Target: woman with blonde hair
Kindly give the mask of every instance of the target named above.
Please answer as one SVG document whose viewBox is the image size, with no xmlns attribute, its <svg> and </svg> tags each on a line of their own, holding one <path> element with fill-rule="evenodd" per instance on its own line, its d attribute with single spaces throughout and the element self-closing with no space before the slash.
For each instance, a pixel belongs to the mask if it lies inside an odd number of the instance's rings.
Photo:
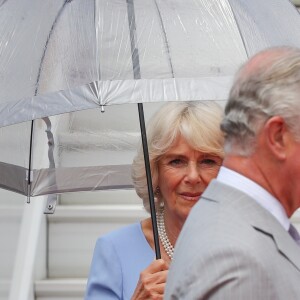
<svg viewBox="0 0 300 300">
<path fill-rule="evenodd" d="M 155 260 L 154 241 L 151 217 L 142 221 L 114 231 L 99 238 L 95 248 L 86 293 L 86 300 L 99 299 L 163 299 L 164 289 L 169 266 L 173 257 L 174 246 L 185 221 L 191 209 L 198 200 L 210 181 L 216 177 L 223 158 L 223 136 L 220 130 L 222 111 L 220 107 L 212 101 L 195 101 L 191 102 L 171 102 L 163 105 L 152 118 L 147 126 L 148 149 L 157 217 L 158 229 L 161 252 L 161 259 Z M 132 165 L 132 178 L 136 192 L 143 201 L 145 209 L 149 212 L 149 200 L 142 146 L 141 144 Z"/>
</svg>

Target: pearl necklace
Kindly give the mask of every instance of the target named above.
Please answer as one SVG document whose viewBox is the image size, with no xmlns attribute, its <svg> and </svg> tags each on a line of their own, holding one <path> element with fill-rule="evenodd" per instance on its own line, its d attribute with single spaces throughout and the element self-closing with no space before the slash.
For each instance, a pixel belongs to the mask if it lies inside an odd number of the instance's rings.
<svg viewBox="0 0 300 300">
<path fill-rule="evenodd" d="M 163 246 L 166 253 L 167 253 L 171 260 L 173 259 L 174 248 L 169 239 L 166 232 L 164 220 L 164 209 L 160 209 L 157 213 L 157 218 L 158 234 L 161 242 Z"/>
</svg>

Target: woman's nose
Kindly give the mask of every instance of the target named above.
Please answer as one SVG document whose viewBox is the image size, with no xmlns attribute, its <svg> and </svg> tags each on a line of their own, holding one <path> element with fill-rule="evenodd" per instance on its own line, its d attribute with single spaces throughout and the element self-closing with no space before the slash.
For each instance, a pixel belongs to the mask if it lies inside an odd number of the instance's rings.
<svg viewBox="0 0 300 300">
<path fill-rule="evenodd" d="M 189 182 L 194 184 L 200 182 L 201 178 L 200 175 L 200 171 L 197 165 L 198 164 L 190 163 L 188 166 L 187 170 L 186 179 Z"/>
</svg>

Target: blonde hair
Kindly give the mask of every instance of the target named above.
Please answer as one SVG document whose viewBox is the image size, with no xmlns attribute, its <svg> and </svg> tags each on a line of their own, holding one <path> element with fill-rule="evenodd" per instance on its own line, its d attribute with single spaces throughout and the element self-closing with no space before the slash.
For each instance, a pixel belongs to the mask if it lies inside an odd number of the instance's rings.
<svg viewBox="0 0 300 300">
<path fill-rule="evenodd" d="M 222 117 L 222 108 L 213 101 L 193 101 L 191 102 L 169 102 L 161 107 L 161 108 L 152 118 L 147 125 L 147 136 L 148 148 L 152 180 L 152 188 L 155 190 L 157 186 L 158 174 L 157 164 L 159 160 L 171 147 L 176 140 L 178 136 L 182 136 L 192 148 L 205 153 L 209 153 L 223 158 L 224 154 L 223 149 L 223 135 L 220 129 L 220 124 Z M 144 161 L 144 156 L 141 143 L 132 164 L 132 177 L 134 186 L 137 194 L 142 200 L 145 208 L 149 213 L 149 199 Z"/>
</svg>

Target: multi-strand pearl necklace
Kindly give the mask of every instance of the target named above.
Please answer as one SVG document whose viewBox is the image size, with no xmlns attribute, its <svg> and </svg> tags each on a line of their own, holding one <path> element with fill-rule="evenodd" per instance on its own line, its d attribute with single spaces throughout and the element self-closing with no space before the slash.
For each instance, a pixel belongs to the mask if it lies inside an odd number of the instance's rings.
<svg viewBox="0 0 300 300">
<path fill-rule="evenodd" d="M 173 259 L 174 248 L 169 239 L 166 232 L 164 220 L 164 210 L 162 207 L 157 213 L 157 217 L 158 233 L 160 240 L 163 246 L 166 253 L 167 253 L 171 260 Z"/>
</svg>

